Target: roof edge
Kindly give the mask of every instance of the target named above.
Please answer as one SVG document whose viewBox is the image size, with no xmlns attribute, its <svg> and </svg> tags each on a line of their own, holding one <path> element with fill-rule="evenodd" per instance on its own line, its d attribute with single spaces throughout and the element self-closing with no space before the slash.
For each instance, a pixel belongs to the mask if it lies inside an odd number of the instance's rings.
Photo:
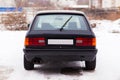
<svg viewBox="0 0 120 80">
<path fill-rule="evenodd" d="M 44 10 L 42 11 L 38 11 L 37 14 L 48 13 L 74 13 L 83 14 L 85 13 L 81 11 L 71 10 Z"/>
</svg>

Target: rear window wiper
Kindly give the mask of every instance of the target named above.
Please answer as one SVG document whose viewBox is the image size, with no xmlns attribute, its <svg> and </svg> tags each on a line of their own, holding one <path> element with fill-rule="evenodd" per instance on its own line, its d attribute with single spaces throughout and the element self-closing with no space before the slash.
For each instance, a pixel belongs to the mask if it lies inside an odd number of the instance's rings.
<svg viewBox="0 0 120 80">
<path fill-rule="evenodd" d="M 71 20 L 72 16 L 62 25 L 62 27 L 60 29 L 61 32 L 63 29 L 70 20 Z"/>
</svg>

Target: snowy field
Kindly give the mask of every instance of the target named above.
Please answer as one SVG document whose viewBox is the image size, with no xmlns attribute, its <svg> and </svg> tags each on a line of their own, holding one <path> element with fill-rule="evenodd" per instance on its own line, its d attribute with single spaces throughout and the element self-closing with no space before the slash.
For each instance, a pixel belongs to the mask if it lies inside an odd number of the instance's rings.
<svg viewBox="0 0 120 80">
<path fill-rule="evenodd" d="M 53 63 L 55 64 L 50 63 L 36 66 L 35 70 L 29 71 L 24 70 L 23 65 L 23 50 L 24 38 L 26 31 L 0 31 L 0 72 L 0 80 L 120 80 L 120 34 L 119 32 L 120 28 L 118 22 L 114 22 L 103 20 L 105 21 L 91 21 L 97 23 L 97 27 L 94 29 L 92 30 L 95 32 L 97 39 L 97 46 L 98 50 L 97 57 L 97 63 L 96 70 L 94 71 L 86 71 L 81 68 L 84 64 L 79 62 L 65 63 Z M 113 33 L 114 31 L 115 29 L 115 33 Z M 72 70 L 69 70 L 70 69 Z"/>
</svg>

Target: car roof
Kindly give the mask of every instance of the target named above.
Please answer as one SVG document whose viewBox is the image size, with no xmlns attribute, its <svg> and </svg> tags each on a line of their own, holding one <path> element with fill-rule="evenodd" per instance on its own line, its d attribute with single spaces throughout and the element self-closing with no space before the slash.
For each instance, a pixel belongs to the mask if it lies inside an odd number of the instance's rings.
<svg viewBox="0 0 120 80">
<path fill-rule="evenodd" d="M 80 11 L 70 10 L 42 10 L 44 11 L 40 11 L 36 14 L 40 14 L 53 13 L 71 13 L 76 14 L 80 14 L 84 15 L 84 12 Z"/>
</svg>

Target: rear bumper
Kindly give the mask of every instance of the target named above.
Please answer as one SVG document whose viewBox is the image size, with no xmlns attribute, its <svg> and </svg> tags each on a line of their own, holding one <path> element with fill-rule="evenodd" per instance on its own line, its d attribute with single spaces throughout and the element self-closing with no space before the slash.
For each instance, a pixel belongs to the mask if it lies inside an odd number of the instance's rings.
<svg viewBox="0 0 120 80">
<path fill-rule="evenodd" d="M 59 49 L 23 49 L 23 50 L 25 54 L 26 59 L 29 61 L 33 61 L 35 58 L 40 59 L 44 61 L 91 61 L 95 59 L 97 53 L 97 49 L 61 49 L 63 50 Z"/>
</svg>

